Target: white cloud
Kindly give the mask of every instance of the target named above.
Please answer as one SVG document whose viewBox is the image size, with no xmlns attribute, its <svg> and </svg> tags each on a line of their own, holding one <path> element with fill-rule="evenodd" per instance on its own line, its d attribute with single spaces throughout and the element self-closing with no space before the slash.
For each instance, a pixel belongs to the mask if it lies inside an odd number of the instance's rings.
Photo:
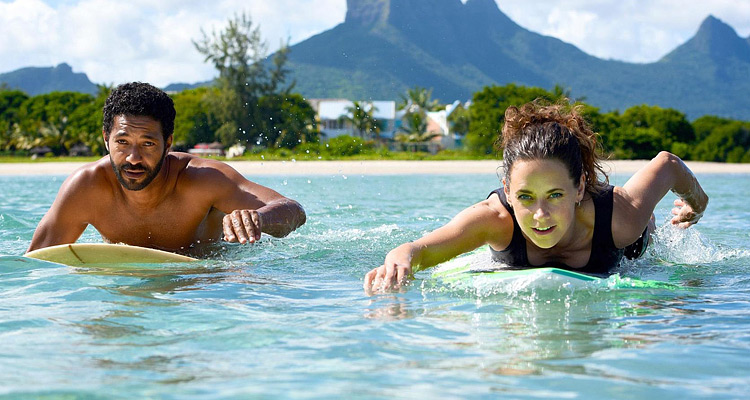
<svg viewBox="0 0 750 400">
<path fill-rule="evenodd" d="M 535 32 L 555 37 L 575 45 L 584 51 L 595 56 L 633 62 L 653 62 L 659 59 L 694 35 L 703 20 L 709 15 L 713 15 L 732 26 L 743 37 L 750 35 L 750 1 L 724 0 L 655 0 L 647 2 L 636 0 L 567 0 L 563 2 L 556 0 L 496 0 L 501 10 L 520 25 Z"/>
<path fill-rule="evenodd" d="M 268 42 L 270 52 L 275 50 L 281 41 L 289 39 L 295 43 L 330 28 L 343 21 L 345 12 L 345 0 L 323 0 L 311 1 L 289 0 L 222 0 L 214 2 L 199 0 L 133 0 L 126 2 L 115 0 L 85 0 L 56 2 L 55 8 L 39 0 L 14 0 L 10 2 L 0 2 L 0 73 L 28 66 L 51 66 L 63 62 L 70 64 L 76 72 L 85 72 L 93 82 L 109 84 L 135 80 L 147 81 L 161 86 L 176 82 L 194 82 L 211 79 L 215 74 L 213 69 L 194 48 L 192 41 L 201 38 L 201 27 L 207 32 L 223 29 L 229 17 L 247 11 L 255 23 L 260 26 L 263 38 Z"/>
<path fill-rule="evenodd" d="M 346 10 L 346 0 L 81 0 L 0 0 L 0 73 L 27 66 L 51 66 L 66 61 L 78 72 L 85 72 L 92 81 L 99 83 L 119 83 L 135 79 L 162 85 L 175 82 L 194 82 L 211 79 L 215 73 L 193 46 L 191 40 L 199 39 L 201 28 L 208 32 L 222 29 L 228 18 L 237 13 L 248 11 L 272 51 L 287 37 L 294 44 L 343 22 Z M 599 57 L 638 62 L 655 61 L 692 36 L 706 15 L 712 14 L 734 27 L 744 37 L 750 36 L 750 1 L 724 0 L 655 0 L 648 2 L 636 0 L 496 0 L 504 13 L 527 29 L 559 38 Z"/>
</svg>

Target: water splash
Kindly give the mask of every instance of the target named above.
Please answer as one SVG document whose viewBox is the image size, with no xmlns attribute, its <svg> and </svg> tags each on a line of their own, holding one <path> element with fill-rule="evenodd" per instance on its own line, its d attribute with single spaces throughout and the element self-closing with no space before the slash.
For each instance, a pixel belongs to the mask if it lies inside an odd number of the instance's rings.
<svg viewBox="0 0 750 400">
<path fill-rule="evenodd" d="M 652 237 L 653 241 L 648 253 L 657 259 L 676 264 L 686 264 L 691 265 L 717 263 L 731 258 L 750 257 L 750 250 L 728 248 L 713 243 L 697 229 L 693 228 L 685 229 L 679 228 L 668 222 L 657 228 Z"/>
</svg>

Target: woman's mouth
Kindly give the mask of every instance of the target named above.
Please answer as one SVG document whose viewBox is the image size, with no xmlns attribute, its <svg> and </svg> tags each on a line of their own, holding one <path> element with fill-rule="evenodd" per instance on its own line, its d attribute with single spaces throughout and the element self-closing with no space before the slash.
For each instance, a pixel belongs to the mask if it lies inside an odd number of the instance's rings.
<svg viewBox="0 0 750 400">
<path fill-rule="evenodd" d="M 548 227 L 544 227 L 532 228 L 533 231 L 538 235 L 546 235 L 552 233 L 556 227 L 557 226 L 550 226 Z"/>
</svg>

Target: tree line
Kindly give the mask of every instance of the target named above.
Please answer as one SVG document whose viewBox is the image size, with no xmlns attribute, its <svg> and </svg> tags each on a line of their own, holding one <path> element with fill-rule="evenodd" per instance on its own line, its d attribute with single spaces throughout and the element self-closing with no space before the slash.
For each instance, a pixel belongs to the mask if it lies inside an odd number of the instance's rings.
<svg viewBox="0 0 750 400">
<path fill-rule="evenodd" d="M 387 140 L 404 143 L 425 143 L 437 136 L 427 131 L 427 112 L 445 109 L 426 88 L 414 87 L 401 96 L 398 107 L 403 113 L 402 123 L 393 139 L 386 139 L 381 136 L 384 124 L 374 116 L 376 109 L 367 103 L 354 101 L 340 120 L 351 126 L 356 137 L 337 137 L 324 143 L 312 105 L 300 94 L 294 92 L 294 82 L 289 82 L 286 64 L 289 54 L 288 44 L 283 44 L 270 60 L 258 29 L 247 15 L 241 14 L 230 19 L 222 31 L 205 33 L 193 45 L 217 70 L 218 76 L 212 85 L 171 94 L 177 111 L 174 139 L 176 149 L 185 150 L 199 143 L 219 142 L 225 147 L 240 144 L 255 151 L 286 149 L 290 151 L 345 156 L 370 152 L 383 154 Z M 619 159 L 649 159 L 662 150 L 668 150 L 687 160 L 730 162 L 750 162 L 750 122 L 732 120 L 713 116 L 704 116 L 690 122 L 684 114 L 674 109 L 645 105 L 634 106 L 624 111 L 603 112 L 580 99 L 571 104 L 580 104 L 586 117 L 599 134 L 604 151 Z M 93 154 L 105 154 L 101 135 L 101 110 L 112 87 L 100 86 L 96 95 L 73 92 L 55 92 L 31 97 L 20 91 L 0 86 L 0 153 L 27 154 L 34 149 L 47 148 L 56 155 L 76 155 L 84 145 Z M 506 107 L 544 98 L 550 102 L 569 101 L 571 95 L 557 85 L 553 90 L 509 84 L 502 86 L 488 86 L 474 94 L 470 102 L 453 109 L 448 118 L 451 129 L 460 139 L 464 152 L 489 157 L 498 153 L 495 143 L 501 130 Z"/>
</svg>

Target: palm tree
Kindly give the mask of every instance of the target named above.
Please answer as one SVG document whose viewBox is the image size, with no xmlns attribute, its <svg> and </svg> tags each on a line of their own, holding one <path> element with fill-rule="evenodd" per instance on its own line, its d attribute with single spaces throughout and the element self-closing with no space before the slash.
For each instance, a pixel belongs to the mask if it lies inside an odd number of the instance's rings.
<svg viewBox="0 0 750 400">
<path fill-rule="evenodd" d="M 378 110 L 374 105 L 367 105 L 357 101 L 354 101 L 352 105 L 346 108 L 347 114 L 341 116 L 342 120 L 351 123 L 354 129 L 361 138 L 366 139 L 374 137 L 377 142 L 380 142 L 381 125 L 378 120 L 374 118 L 374 112 Z"/>
<path fill-rule="evenodd" d="M 396 107 L 400 110 L 405 110 L 408 112 L 417 112 L 421 111 L 424 112 L 435 111 L 440 108 L 439 101 L 431 99 L 432 89 L 428 89 L 417 86 L 412 89 L 408 89 L 406 95 L 400 95 L 401 99 Z"/>
<path fill-rule="evenodd" d="M 416 151 L 417 147 L 421 145 L 425 147 L 425 143 L 436 137 L 440 136 L 439 134 L 431 132 L 427 132 L 427 120 L 426 113 L 422 112 L 407 112 L 404 116 L 404 124 L 399 129 L 402 133 L 396 135 L 394 139 L 399 142 L 403 143 L 406 147 Z"/>
</svg>

